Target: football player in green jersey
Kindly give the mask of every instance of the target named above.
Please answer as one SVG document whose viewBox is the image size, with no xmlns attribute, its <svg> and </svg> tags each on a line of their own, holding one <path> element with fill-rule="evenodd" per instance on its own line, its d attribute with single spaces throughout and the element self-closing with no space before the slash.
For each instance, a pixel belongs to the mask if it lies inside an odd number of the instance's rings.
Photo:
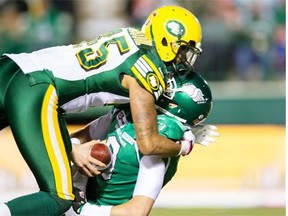
<svg viewBox="0 0 288 216">
<path fill-rule="evenodd" d="M 64 117 L 65 113 L 77 113 L 85 111 L 89 107 L 95 107 L 109 104 L 130 103 L 131 111 L 139 148 L 143 155 L 159 155 L 165 157 L 181 154 L 188 155 L 191 149 L 191 143 L 181 142 L 179 146 L 174 142 L 159 134 L 157 128 L 157 115 L 155 107 L 155 103 L 166 88 L 166 81 L 168 76 L 167 67 L 174 70 L 185 67 L 192 67 L 195 59 L 201 53 L 201 27 L 196 17 L 190 12 L 178 6 L 164 6 L 152 12 L 143 26 L 141 31 L 134 28 L 121 28 L 101 35 L 94 40 L 73 45 L 58 46 L 35 51 L 31 53 L 9 54 L 3 54 L 0 58 L 0 129 L 9 125 L 21 153 L 35 177 L 40 188 L 39 192 L 14 199 L 0 206 L 0 214 L 11 215 L 60 215 L 70 207 L 74 198 L 71 173 L 70 160 L 71 144 Z M 92 164 L 104 165 L 90 157 L 83 164 L 95 174 L 100 173 Z"/>
<path fill-rule="evenodd" d="M 165 158 L 144 155 L 138 150 L 134 125 L 130 122 L 131 118 L 128 109 L 116 109 L 113 116 L 113 122 L 110 129 L 106 143 L 110 148 L 112 152 L 112 165 L 100 175 L 89 179 L 87 190 L 85 188 L 88 178 L 75 170 L 73 178 L 74 186 L 86 193 L 89 202 L 81 206 L 77 203 L 73 204 L 74 210 L 82 215 L 99 215 L 103 216 L 114 215 L 148 215 L 162 187 L 166 185 L 172 178 L 176 172 L 178 161 L 180 156 Z M 198 125 L 209 116 L 212 106 L 212 95 L 209 87 L 206 81 L 199 75 L 193 72 L 169 79 L 167 91 L 160 98 L 156 108 L 159 110 L 158 121 L 158 129 L 160 134 L 174 141 L 182 140 L 203 145 L 208 145 L 216 140 L 213 138 L 218 135 L 216 127 L 211 125 Z M 74 138 L 85 131 L 86 140 L 99 138 L 95 128 L 102 127 L 104 119 L 100 118 L 83 129 L 73 134 Z M 71 208 L 66 215 L 76 215 Z M 192 134 L 196 133 L 196 138 Z"/>
</svg>

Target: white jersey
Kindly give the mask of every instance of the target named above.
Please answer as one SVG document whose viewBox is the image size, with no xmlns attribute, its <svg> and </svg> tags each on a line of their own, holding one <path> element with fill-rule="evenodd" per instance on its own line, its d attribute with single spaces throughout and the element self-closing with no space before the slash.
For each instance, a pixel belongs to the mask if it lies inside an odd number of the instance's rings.
<svg viewBox="0 0 288 216">
<path fill-rule="evenodd" d="M 31 77 L 31 85 L 45 82 L 54 85 L 58 94 L 60 107 L 68 113 L 84 112 L 88 107 L 102 106 L 108 104 L 118 104 L 129 103 L 129 92 L 121 86 L 121 75 L 126 74 L 131 76 L 138 80 L 139 84 L 153 95 L 156 101 L 166 88 L 165 80 L 166 69 L 164 64 L 157 55 L 156 51 L 147 40 L 142 32 L 133 28 L 122 28 L 99 36 L 97 39 L 89 42 L 83 42 L 74 45 L 58 46 L 44 49 L 30 53 L 12 54 L 5 54 L 15 62 L 27 76 Z"/>
</svg>

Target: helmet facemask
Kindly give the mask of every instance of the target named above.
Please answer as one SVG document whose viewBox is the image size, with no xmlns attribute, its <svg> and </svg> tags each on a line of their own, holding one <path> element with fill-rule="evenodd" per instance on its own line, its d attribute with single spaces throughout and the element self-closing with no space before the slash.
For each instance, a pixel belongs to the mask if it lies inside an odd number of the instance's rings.
<svg viewBox="0 0 288 216">
<path fill-rule="evenodd" d="M 194 69 L 194 64 L 198 56 L 200 56 L 202 51 L 200 47 L 196 47 L 194 41 L 187 42 L 182 40 L 174 42 L 175 43 L 177 43 L 179 47 L 175 58 L 172 62 L 172 63 L 174 66 L 174 70 L 177 72 L 181 72 L 181 70 L 189 71 L 193 71 Z M 175 45 L 171 45 L 172 48 L 176 46 Z"/>
</svg>

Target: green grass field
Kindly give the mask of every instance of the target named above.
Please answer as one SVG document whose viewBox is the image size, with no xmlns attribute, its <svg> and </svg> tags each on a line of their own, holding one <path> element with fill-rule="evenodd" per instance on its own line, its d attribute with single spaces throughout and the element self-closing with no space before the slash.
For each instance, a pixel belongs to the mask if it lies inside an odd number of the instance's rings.
<svg viewBox="0 0 288 216">
<path fill-rule="evenodd" d="M 223 208 L 215 209 L 213 208 L 209 209 L 205 208 L 205 209 L 200 208 L 182 209 L 158 208 L 154 208 L 151 213 L 150 216 L 285 216 L 285 208 L 234 208 L 228 209 L 230 208 L 221 209 Z"/>
</svg>

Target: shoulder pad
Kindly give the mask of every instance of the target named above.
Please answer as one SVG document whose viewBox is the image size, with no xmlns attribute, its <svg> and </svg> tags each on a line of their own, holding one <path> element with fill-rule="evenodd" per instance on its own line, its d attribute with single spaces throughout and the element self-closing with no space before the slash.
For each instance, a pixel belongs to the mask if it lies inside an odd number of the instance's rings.
<svg viewBox="0 0 288 216">
<path fill-rule="evenodd" d="M 150 47 L 152 46 L 152 42 L 148 40 L 145 36 L 146 35 L 139 30 L 140 29 L 132 28 L 128 28 L 128 31 L 134 41 L 137 46 L 146 46 Z"/>
</svg>

